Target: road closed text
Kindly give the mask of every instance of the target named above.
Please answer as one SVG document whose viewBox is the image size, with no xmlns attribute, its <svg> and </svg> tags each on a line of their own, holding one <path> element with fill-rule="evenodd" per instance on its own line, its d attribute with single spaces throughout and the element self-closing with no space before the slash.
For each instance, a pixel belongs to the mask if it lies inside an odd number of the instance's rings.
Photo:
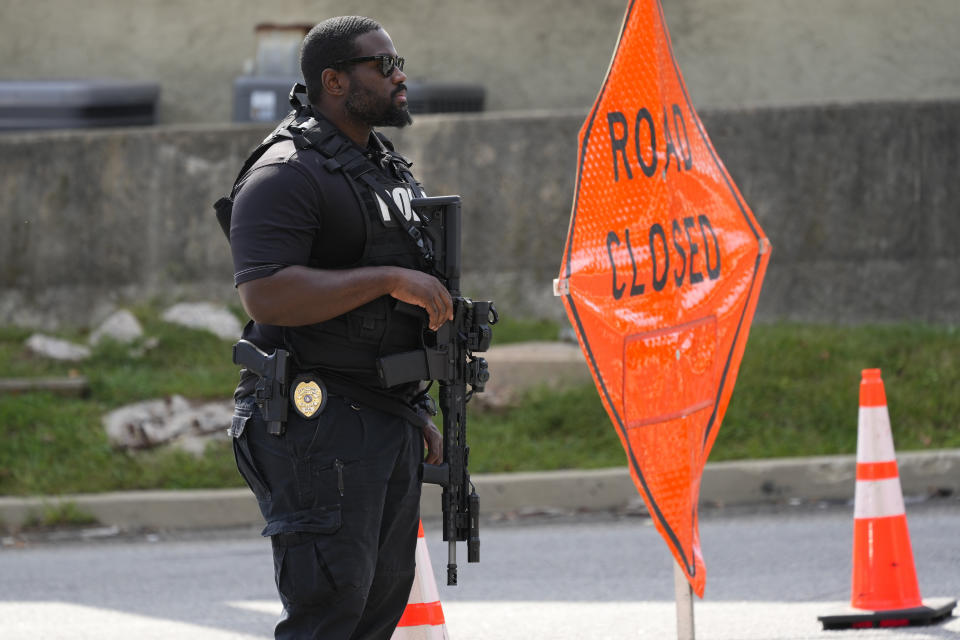
<svg viewBox="0 0 960 640">
<path fill-rule="evenodd" d="M 673 104 L 669 110 L 664 105 L 660 122 L 659 133 L 663 140 L 664 150 L 662 157 L 658 154 L 658 128 L 655 123 L 653 114 L 645 107 L 638 109 L 631 123 L 625 114 L 619 111 L 607 112 L 608 129 L 612 153 L 612 166 L 614 181 L 618 183 L 623 173 L 629 181 L 634 178 L 634 171 L 638 168 L 648 178 L 655 176 L 661 160 L 665 157 L 662 168 L 664 176 L 672 162 L 678 171 L 690 171 L 693 166 L 693 156 L 684 116 L 679 105 Z"/>
<path fill-rule="evenodd" d="M 658 222 L 650 226 L 644 239 L 648 245 L 649 252 L 637 251 L 637 233 L 632 237 L 629 228 L 618 231 L 610 231 L 605 239 L 611 270 L 613 299 L 619 299 L 629 290 L 629 296 L 644 295 L 648 284 L 656 291 L 662 291 L 671 281 L 678 290 L 686 284 L 695 285 L 705 280 L 717 280 L 721 273 L 721 257 L 718 239 L 706 214 L 675 219 L 663 225 Z M 617 256 L 626 251 L 632 272 L 628 275 L 617 269 Z"/>
</svg>

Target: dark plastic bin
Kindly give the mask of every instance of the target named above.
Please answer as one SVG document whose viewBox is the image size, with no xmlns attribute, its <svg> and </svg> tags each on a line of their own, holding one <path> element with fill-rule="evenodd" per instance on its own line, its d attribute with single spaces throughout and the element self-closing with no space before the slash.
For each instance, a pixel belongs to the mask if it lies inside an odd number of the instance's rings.
<svg viewBox="0 0 960 640">
<path fill-rule="evenodd" d="M 461 83 L 420 83 L 412 81 L 406 82 L 409 111 L 413 114 L 442 113 L 449 112 L 476 112 L 484 110 L 485 88 L 481 85 Z"/>
<path fill-rule="evenodd" d="M 160 91 L 159 84 L 108 79 L 79 79 L 75 80 L 36 80 L 0 81 L 0 130 L 16 130 L 134 126 L 152 125 L 156 123 L 156 107 Z"/>
</svg>

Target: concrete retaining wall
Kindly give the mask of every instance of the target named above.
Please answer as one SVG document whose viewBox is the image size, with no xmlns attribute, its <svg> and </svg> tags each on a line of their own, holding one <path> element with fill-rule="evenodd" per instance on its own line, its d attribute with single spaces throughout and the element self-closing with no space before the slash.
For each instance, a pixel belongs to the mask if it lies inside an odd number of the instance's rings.
<svg viewBox="0 0 960 640">
<path fill-rule="evenodd" d="M 920 320 L 944 323 L 960 323 L 960 184 L 955 175 L 960 157 L 960 101 L 704 111 L 701 116 L 718 152 L 773 243 L 774 251 L 757 318 L 850 323 Z M 246 152 L 266 133 L 260 126 L 190 127 L 0 136 L 0 322 L 42 326 L 88 323 L 110 305 L 154 298 L 236 300 L 228 247 L 215 222 L 210 204 L 228 189 Z M 504 314 L 562 318 L 562 310 L 551 291 L 567 230 L 576 164 L 576 136 L 585 111 L 420 117 L 414 126 L 393 135 L 400 149 L 411 157 L 431 194 L 460 193 L 465 201 L 465 291 L 476 298 L 493 297 Z"/>
</svg>

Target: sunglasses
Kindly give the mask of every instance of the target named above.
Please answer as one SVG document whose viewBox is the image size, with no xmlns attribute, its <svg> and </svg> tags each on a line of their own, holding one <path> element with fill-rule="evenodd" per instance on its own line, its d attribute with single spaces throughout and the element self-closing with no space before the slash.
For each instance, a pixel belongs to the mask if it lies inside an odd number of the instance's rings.
<svg viewBox="0 0 960 640">
<path fill-rule="evenodd" d="M 379 64 L 379 69 L 384 77 L 389 77 L 395 69 L 403 70 L 405 61 L 403 57 L 381 54 L 379 55 L 365 56 L 346 59 L 338 61 L 333 64 L 334 67 L 340 67 L 348 64 L 352 64 L 369 61 L 377 61 Z"/>
</svg>

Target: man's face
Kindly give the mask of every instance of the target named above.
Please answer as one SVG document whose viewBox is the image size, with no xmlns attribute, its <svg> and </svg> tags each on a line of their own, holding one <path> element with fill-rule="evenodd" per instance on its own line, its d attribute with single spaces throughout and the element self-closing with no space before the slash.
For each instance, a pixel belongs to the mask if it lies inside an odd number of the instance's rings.
<svg viewBox="0 0 960 640">
<path fill-rule="evenodd" d="M 413 122 L 407 107 L 406 86 L 403 84 L 407 77 L 399 68 L 394 68 L 388 77 L 383 76 L 378 61 L 365 61 L 353 65 L 349 70 L 350 84 L 346 98 L 345 107 L 348 113 L 361 122 L 369 126 L 388 126 L 403 127 Z M 357 57 L 377 55 L 383 54 L 393 56 L 398 55 L 389 36 L 384 30 L 375 30 L 358 36 L 355 41 L 358 48 Z"/>
</svg>

